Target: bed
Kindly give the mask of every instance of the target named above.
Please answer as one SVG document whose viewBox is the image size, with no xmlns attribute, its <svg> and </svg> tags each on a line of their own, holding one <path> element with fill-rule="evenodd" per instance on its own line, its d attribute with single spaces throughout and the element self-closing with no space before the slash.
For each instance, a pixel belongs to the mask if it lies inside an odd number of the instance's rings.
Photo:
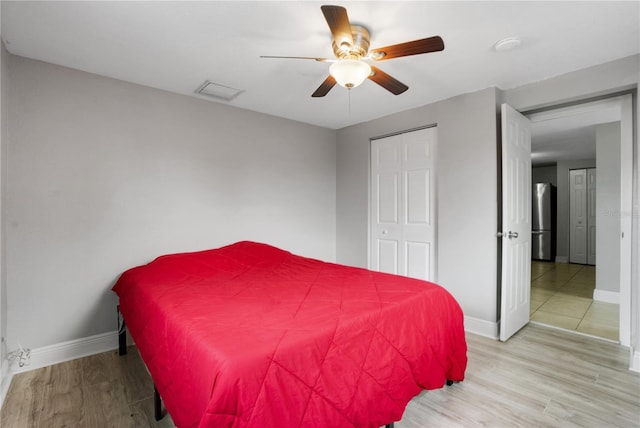
<svg viewBox="0 0 640 428">
<path fill-rule="evenodd" d="M 266 244 L 244 241 L 217 249 L 161 256 L 149 263 L 123 272 L 113 288 L 119 298 L 119 310 L 151 376 L 164 405 L 177 427 L 359 427 L 379 427 L 400 420 L 408 402 L 422 390 L 441 388 L 444 384 L 463 380 L 467 361 L 462 312 L 457 302 L 445 289 L 433 283 L 305 258 Z"/>
</svg>

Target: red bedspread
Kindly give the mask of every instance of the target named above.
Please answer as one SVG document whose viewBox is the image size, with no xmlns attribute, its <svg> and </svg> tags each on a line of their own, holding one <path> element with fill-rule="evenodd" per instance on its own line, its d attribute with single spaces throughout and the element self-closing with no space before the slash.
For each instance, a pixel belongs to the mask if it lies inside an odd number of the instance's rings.
<svg viewBox="0 0 640 428">
<path fill-rule="evenodd" d="M 158 389 L 167 410 L 178 427 L 332 427 L 377 427 L 400 419 L 408 401 L 422 390 L 442 387 L 446 380 L 462 381 L 467 362 L 462 310 L 452 296 L 440 286 L 427 282 L 303 258 L 267 245 L 250 242 L 241 242 L 219 249 L 163 256 L 146 265 L 125 271 L 113 288 L 120 298 L 120 310 Z"/>
</svg>

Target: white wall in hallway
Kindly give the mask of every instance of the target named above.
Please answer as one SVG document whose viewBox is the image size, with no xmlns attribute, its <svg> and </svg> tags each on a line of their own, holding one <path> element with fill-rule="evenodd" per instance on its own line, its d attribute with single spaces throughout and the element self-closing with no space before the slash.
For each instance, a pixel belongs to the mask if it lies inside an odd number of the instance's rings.
<svg viewBox="0 0 640 428">
<path fill-rule="evenodd" d="M 618 293 L 620 288 L 620 157 L 620 122 L 613 122 L 596 126 L 596 156 L 597 178 L 596 202 L 597 208 L 596 227 L 596 252 L 597 256 L 596 269 L 596 297 L 608 294 L 599 292 Z"/>
</svg>

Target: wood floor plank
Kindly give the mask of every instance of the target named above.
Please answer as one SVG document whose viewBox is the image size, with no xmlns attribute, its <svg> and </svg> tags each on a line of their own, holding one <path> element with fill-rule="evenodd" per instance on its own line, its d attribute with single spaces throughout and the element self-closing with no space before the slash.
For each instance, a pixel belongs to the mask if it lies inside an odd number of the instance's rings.
<svg viewBox="0 0 640 428">
<path fill-rule="evenodd" d="M 137 403 L 130 404 L 131 416 L 133 425 L 140 427 L 149 427 L 154 426 L 155 418 L 154 420 L 153 398 L 148 398 L 148 399 L 136 402 Z"/>
<path fill-rule="evenodd" d="M 82 382 L 82 370 L 81 372 L 82 359 L 75 360 L 64 362 L 56 365 L 43 368 L 42 381 L 48 386 L 54 386 L 60 390 L 68 391 L 79 387 Z"/>
<path fill-rule="evenodd" d="M 640 427 L 640 374 L 628 371 L 629 350 L 614 343 L 538 325 L 530 324 L 505 343 L 469 334 L 467 338 L 469 362 L 465 381 L 434 391 L 423 392 L 410 402 L 401 421 L 396 423 L 396 428 L 451 427 L 626 427 Z M 0 415 L 0 427 L 136 427 L 173 428 L 169 414 L 160 423 L 153 419 L 153 384 L 135 347 L 130 347 L 128 356 L 120 357 L 114 351 L 15 375 Z"/>
<path fill-rule="evenodd" d="M 14 377 L 12 381 L 3 405 L 0 421 L 0 426 L 15 427 L 19 427 L 24 426 L 33 427 L 37 426 L 37 417 L 42 411 L 44 390 L 42 382 L 38 382 L 38 377 L 43 373 L 42 369 L 23 373 Z"/>
<path fill-rule="evenodd" d="M 105 352 L 81 359 L 83 382 L 88 385 L 96 384 L 118 379 L 120 375 L 118 368 L 117 361 L 112 352 Z"/>
<path fill-rule="evenodd" d="M 120 356 L 117 351 L 107 352 L 95 355 L 82 359 L 82 370 L 84 383 L 88 385 L 116 380 L 120 380 L 124 388 L 124 392 L 127 402 L 132 403 L 152 397 L 153 393 L 153 383 L 147 372 L 145 367 L 135 347 L 129 347 L 126 355 Z"/>
<path fill-rule="evenodd" d="M 71 389 L 67 388 L 60 389 L 55 385 L 45 385 L 43 401 L 44 403 L 42 410 L 37 416 L 38 426 L 47 427 L 78 427 L 83 426 L 83 413 L 77 411 L 78 407 L 84 405 L 84 397 L 82 389 L 80 386 Z"/>
<path fill-rule="evenodd" d="M 79 410 L 82 414 L 83 426 L 92 427 L 135 428 L 130 408 L 124 393 L 124 386 L 120 380 L 110 380 L 97 383 L 83 385 L 82 389 L 85 397 L 84 403 Z"/>
<path fill-rule="evenodd" d="M 154 410 L 154 403 L 153 396 L 149 398 L 135 403 L 130 406 L 132 414 L 133 422 L 136 427 L 172 428 L 175 426 L 169 415 L 165 413 L 163 419 L 159 421 L 155 421 Z"/>
<path fill-rule="evenodd" d="M 77 404 L 83 402 L 81 387 L 82 381 L 81 360 L 74 360 L 40 369 L 38 377 L 42 382 L 42 408 L 33 415 L 37 426 L 50 427 L 62 427 L 81 426 L 83 416 L 77 412 Z"/>
</svg>

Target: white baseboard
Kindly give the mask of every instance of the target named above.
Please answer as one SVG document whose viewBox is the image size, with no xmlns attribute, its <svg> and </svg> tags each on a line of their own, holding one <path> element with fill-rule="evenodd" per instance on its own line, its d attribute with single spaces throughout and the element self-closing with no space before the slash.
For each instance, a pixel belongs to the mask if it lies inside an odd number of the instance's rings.
<svg viewBox="0 0 640 428">
<path fill-rule="evenodd" d="M 491 322 L 471 317 L 465 316 L 464 319 L 465 327 L 465 331 L 482 336 L 497 340 L 499 336 L 498 335 L 498 322 Z"/>
<path fill-rule="evenodd" d="M 619 304 L 620 302 L 619 293 L 610 291 L 594 289 L 593 298 L 594 301 L 598 301 L 608 303 Z"/>
<path fill-rule="evenodd" d="M 14 374 L 28 371 L 79 358 L 111 350 L 118 348 L 118 333 L 115 331 L 69 341 L 34 349 L 31 350 L 29 364 L 22 367 L 15 363 L 8 370 Z"/>
<path fill-rule="evenodd" d="M 556 256 L 555 261 L 557 263 L 565 263 L 565 264 L 569 262 L 567 256 Z"/>
</svg>

